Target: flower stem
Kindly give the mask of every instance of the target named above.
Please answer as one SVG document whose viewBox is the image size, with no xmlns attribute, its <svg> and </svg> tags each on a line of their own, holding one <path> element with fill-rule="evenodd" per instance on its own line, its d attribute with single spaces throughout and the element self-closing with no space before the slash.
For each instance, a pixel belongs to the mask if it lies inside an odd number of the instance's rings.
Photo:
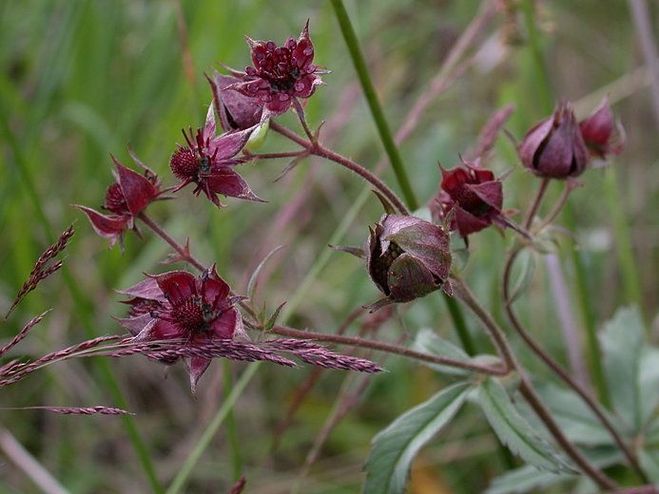
<svg viewBox="0 0 659 494">
<path fill-rule="evenodd" d="M 520 391 L 536 414 L 568 456 L 601 488 L 607 490 L 615 488 L 617 484 L 589 461 L 564 434 L 533 387 L 524 369 L 517 361 L 507 341 L 503 332 L 485 309 L 480 305 L 464 282 L 453 277 L 455 290 L 457 294 L 482 322 L 505 362 L 511 370 L 516 370 L 520 377 Z"/>
<path fill-rule="evenodd" d="M 528 231 L 538 210 L 543 199 L 546 191 L 549 184 L 550 180 L 549 178 L 543 178 L 540 185 L 533 202 L 530 207 L 525 220 L 524 225 L 524 229 Z"/>
<path fill-rule="evenodd" d="M 331 0 L 332 5 L 344 39 L 346 43 L 370 110 L 373 119 L 375 123 L 381 140 L 389 159 L 406 202 L 410 209 L 414 210 L 418 209 L 419 204 L 413 191 L 398 149 L 394 142 L 393 138 L 379 101 L 350 19 L 344 6 L 342 0 Z"/>
<path fill-rule="evenodd" d="M 308 153 L 317 156 L 330 160 L 350 170 L 363 178 L 371 184 L 378 190 L 403 214 L 407 215 L 409 212 L 406 207 L 400 199 L 383 181 L 370 171 L 361 165 L 337 153 L 326 148 L 317 142 L 307 141 L 288 129 L 279 125 L 275 122 L 271 122 L 270 127 L 275 131 L 304 147 Z"/>
<path fill-rule="evenodd" d="M 458 368 L 477 372 L 489 375 L 502 376 L 508 374 L 508 369 L 501 367 L 494 367 L 481 365 L 466 361 L 453 359 L 415 351 L 403 346 L 385 342 L 350 336 L 328 333 L 321 333 L 299 330 L 284 326 L 277 326 L 273 327 L 272 332 L 280 335 L 294 338 L 311 340 L 369 349 L 391 354 L 394 354 L 430 363 Z"/>
<path fill-rule="evenodd" d="M 205 271 L 206 267 L 199 261 L 191 255 L 187 246 L 182 246 L 143 211 L 136 216 L 157 235 L 173 248 L 178 255 L 180 256 L 182 260 L 188 263 L 200 271 Z"/>
<path fill-rule="evenodd" d="M 645 482 L 646 478 L 633 451 L 628 445 L 605 414 L 593 396 L 581 385 L 576 381 L 554 360 L 549 356 L 522 325 L 513 309 L 510 297 L 510 282 L 513 264 L 518 254 L 523 250 L 520 246 L 511 252 L 505 264 L 503 282 L 504 306 L 512 326 L 525 343 L 559 378 L 579 396 L 596 417 L 602 425 L 609 433 L 635 472 Z M 603 371 L 600 363 L 597 363 L 598 372 L 594 373 L 596 384 L 598 379 L 603 379 Z"/>
<path fill-rule="evenodd" d="M 560 197 L 552 209 L 542 220 L 538 226 L 534 229 L 534 233 L 539 233 L 556 219 L 564 207 L 570 194 L 575 187 L 575 185 L 568 180 L 565 182 L 565 186 L 562 193 Z"/>
</svg>

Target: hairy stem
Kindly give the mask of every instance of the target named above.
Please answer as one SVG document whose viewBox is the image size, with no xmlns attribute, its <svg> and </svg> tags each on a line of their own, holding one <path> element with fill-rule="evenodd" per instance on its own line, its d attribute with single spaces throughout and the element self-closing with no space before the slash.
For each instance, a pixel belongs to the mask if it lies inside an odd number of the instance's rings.
<svg viewBox="0 0 659 494">
<path fill-rule="evenodd" d="M 326 333 L 320 333 L 309 331 L 298 330 L 285 326 L 275 326 L 272 330 L 273 333 L 294 338 L 311 340 L 370 349 L 378 351 L 402 356 L 439 365 L 454 367 L 490 375 L 504 376 L 508 373 L 508 368 L 486 366 L 464 361 L 434 355 L 415 351 L 400 345 L 357 337 Z"/>
<path fill-rule="evenodd" d="M 538 210 L 543 199 L 546 191 L 549 184 L 550 180 L 549 178 L 543 178 L 541 182 L 540 186 L 532 203 L 527 214 L 524 224 L 524 229 L 528 231 Z"/>
<path fill-rule="evenodd" d="M 271 122 L 270 127 L 277 132 L 305 148 L 309 154 L 324 158 L 336 163 L 350 170 L 363 178 L 371 184 L 386 197 L 401 214 L 410 214 L 403 202 L 398 197 L 383 181 L 370 171 L 361 165 L 325 147 L 321 144 L 317 142 L 308 141 L 286 128 L 281 126 L 275 122 Z"/>
<path fill-rule="evenodd" d="M 181 259 L 188 263 L 198 270 L 204 272 L 207 268 L 193 256 L 191 255 L 187 246 L 182 246 L 143 211 L 137 217 L 157 235 L 173 248 L 177 254 L 181 257 Z"/>
<path fill-rule="evenodd" d="M 605 414 L 594 397 L 554 360 L 541 347 L 532 337 L 519 320 L 512 306 L 510 286 L 512 267 L 517 256 L 523 249 L 519 247 L 511 252 L 505 265 L 503 279 L 503 290 L 505 310 L 512 326 L 528 347 L 569 387 L 576 392 L 602 425 L 609 433 L 635 472 L 645 481 L 646 477 L 641 468 L 634 452 L 628 445 Z M 600 364 L 598 364 L 601 374 L 598 378 L 603 379 L 603 372 Z"/>
</svg>

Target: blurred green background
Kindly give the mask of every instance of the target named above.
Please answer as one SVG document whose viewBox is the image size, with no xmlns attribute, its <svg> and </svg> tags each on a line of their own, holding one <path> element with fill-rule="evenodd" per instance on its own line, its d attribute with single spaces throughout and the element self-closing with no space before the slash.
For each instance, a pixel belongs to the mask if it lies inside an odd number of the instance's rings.
<svg viewBox="0 0 659 494">
<path fill-rule="evenodd" d="M 234 1 L 6 0 L 0 3 L 0 304 L 3 313 L 52 236 L 74 221 L 78 232 L 65 257 L 74 287 L 57 274 L 29 297 L 0 328 L 0 339 L 10 338 L 34 314 L 54 306 L 54 310 L 19 349 L 26 355 L 39 355 L 85 338 L 84 326 L 98 336 L 118 331 L 113 318 L 125 311 L 113 290 L 131 285 L 145 272 L 160 272 L 167 249 L 149 233 L 127 236 L 125 250 L 108 249 L 72 204 L 99 206 L 111 177 L 110 152 L 128 164 L 127 144 L 170 185 L 168 160 L 185 127 L 200 125 L 211 97 L 203 74 L 224 63 L 240 69 L 250 62 L 243 36 L 280 41 L 296 35 L 309 17 L 317 63 L 333 71 L 306 107 L 312 126 L 326 119 L 325 142 L 371 169 L 381 157 L 381 148 L 329 1 Z M 614 218 L 628 229 L 644 312 L 650 321 L 657 311 L 659 259 L 657 135 L 642 58 L 626 1 L 539 2 L 535 18 L 553 98 L 548 98 L 523 17 L 498 14 L 476 45 L 481 49 L 467 72 L 434 102 L 401 150 L 418 197 L 425 202 L 437 191 L 439 162 L 451 167 L 472 144 L 490 113 L 507 102 L 517 107 L 507 128 L 518 138 L 560 98 L 571 99 L 585 116 L 598 102 L 599 95 L 609 92 L 628 133 L 628 147 L 609 170 L 594 169 L 582 177 L 584 185 L 572 197 L 576 237 L 586 270 L 590 303 L 598 325 L 618 306 L 632 301 L 623 286 Z M 276 184 L 285 161 L 244 165 L 243 174 L 266 205 L 227 200 L 228 207 L 220 211 L 185 190 L 173 201 L 154 205 L 153 213 L 178 239 L 191 238 L 193 251 L 206 262 L 217 261 L 220 272 L 240 291 L 259 260 L 276 244 L 286 246 L 258 295 L 271 309 L 295 296 L 291 325 L 333 332 L 352 309 L 377 297 L 357 259 L 336 252 L 298 296 L 296 291 L 365 187 L 355 177 L 327 162 L 308 160 Z M 478 0 L 353 0 L 345 3 L 357 30 L 391 127 L 395 129 L 438 69 L 453 43 L 476 13 Z M 313 439 L 329 414 L 346 374 L 326 372 L 275 450 L 271 449 L 272 433 L 297 386 L 310 371 L 264 367 L 237 403 L 236 431 L 250 493 L 290 492 Z M 53 416 L 33 411 L 0 411 L 0 422 L 71 492 L 143 492 L 149 489 L 120 421 L 114 418 Z M 203 380 L 197 397 L 190 396 L 184 368 L 167 369 L 138 357 L 110 363 L 163 482 L 170 480 L 222 401 L 222 365 L 216 362 Z M 300 492 L 346 493 L 358 491 L 370 438 L 392 419 L 442 385 L 442 381 L 410 362 L 389 358 L 389 372 L 373 379 L 359 406 L 335 429 Z M 450 429 L 445 439 L 424 450 L 413 478 L 414 493 L 479 492 L 503 466 L 493 457 L 497 444 L 478 412 L 467 410 Z M 2 391 L 1 406 L 114 404 L 93 362 L 67 362 Z M 507 239 L 492 230 L 475 237 L 466 276 L 489 308 L 501 315 L 498 287 Z M 565 346 L 542 262 L 519 310 L 548 349 L 564 360 Z M 235 476 L 235 457 L 222 430 L 196 467 L 188 492 L 225 492 Z M 426 326 L 454 337 L 444 304 L 433 295 L 404 309 L 377 337 L 392 340 Z M 506 207 L 523 210 L 538 183 L 517 164 L 511 142 L 501 138 L 492 165 L 499 173 L 514 170 L 505 183 Z M 0 492 L 39 492 L 27 475 L 0 453 Z M 381 209 L 373 197 L 357 213 L 341 244 L 359 245 Z M 266 150 L 286 150 L 292 147 L 271 134 Z M 569 254 L 562 257 L 567 280 L 574 278 Z M 397 189 L 389 167 L 381 176 Z M 571 298 L 578 323 L 581 317 L 576 295 Z M 281 120 L 299 131 L 291 114 Z M 572 246 L 569 235 L 564 235 L 563 253 Z M 523 357 L 528 366 L 543 373 L 541 366 Z M 243 366 L 231 364 L 227 372 L 237 374 Z M 554 183 L 549 197 L 557 197 L 561 188 Z"/>
</svg>

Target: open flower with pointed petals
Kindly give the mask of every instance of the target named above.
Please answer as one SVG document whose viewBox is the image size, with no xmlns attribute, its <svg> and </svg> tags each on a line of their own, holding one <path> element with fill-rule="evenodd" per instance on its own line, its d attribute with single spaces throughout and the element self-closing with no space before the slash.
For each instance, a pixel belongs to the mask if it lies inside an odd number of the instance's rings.
<svg viewBox="0 0 659 494">
<path fill-rule="evenodd" d="M 442 227 L 413 216 L 386 214 L 370 230 L 370 234 L 365 247 L 367 269 L 371 278 L 386 298 L 374 304 L 370 309 L 375 310 L 389 303 L 410 301 L 442 288 L 451 295 L 451 286 L 447 279 L 450 271 L 451 257 L 448 234 Z"/>
<path fill-rule="evenodd" d="M 434 221 L 439 223 L 448 220 L 450 230 L 457 230 L 462 237 L 466 237 L 487 227 L 494 222 L 500 223 L 503 218 L 501 211 L 503 201 L 502 182 L 496 178 L 493 172 L 481 167 L 475 162 L 463 162 L 463 165 L 447 170 L 442 169 L 442 179 L 439 192 L 429 205 Z"/>
<path fill-rule="evenodd" d="M 192 183 L 197 184 L 193 192 L 196 196 L 202 192 L 218 207 L 222 206 L 218 198 L 219 194 L 231 197 L 255 201 L 263 201 L 254 194 L 248 185 L 238 173 L 233 169 L 235 165 L 243 163 L 245 159 L 237 155 L 244 147 L 255 127 L 239 131 L 216 135 L 216 126 L 213 105 L 210 105 L 205 125 L 193 135 L 191 130 L 189 134 L 183 133 L 188 145 L 177 147 L 170 160 L 170 166 L 173 173 L 180 181 L 173 191 L 177 191 Z"/>
<path fill-rule="evenodd" d="M 183 271 L 173 271 L 149 277 L 130 288 L 119 292 L 132 298 L 126 302 L 131 306 L 127 318 L 119 320 L 123 326 L 133 334 L 136 341 L 185 340 L 188 345 L 231 339 L 237 336 L 245 336 L 243 326 L 242 316 L 234 306 L 241 298 L 232 295 L 229 286 L 217 273 L 214 265 L 199 276 Z M 198 381 L 210 364 L 211 359 L 202 357 L 186 357 L 185 362 L 190 376 L 191 386 L 194 392 Z M 172 365 L 177 359 L 163 361 Z"/>
<path fill-rule="evenodd" d="M 610 154 L 617 155 L 621 153 L 625 144 L 625 132 L 621 123 L 616 120 L 608 101 L 608 98 L 604 98 L 600 104 L 589 117 L 579 122 L 580 131 L 584 141 L 591 155 L 601 159 L 606 159 Z"/>
<path fill-rule="evenodd" d="M 298 39 L 290 38 L 282 46 L 278 46 L 272 41 L 257 41 L 248 37 L 247 41 L 250 47 L 253 66 L 246 67 L 244 73 L 234 73 L 242 80 L 230 87 L 249 97 L 254 98 L 265 105 L 266 109 L 275 114 L 279 114 L 289 110 L 294 98 L 309 98 L 315 91 L 316 87 L 322 83 L 319 75 L 328 72 L 319 68 L 313 64 L 314 54 L 314 47 L 309 35 L 309 24 L 308 20 Z"/>
<path fill-rule="evenodd" d="M 89 207 L 77 205 L 87 216 L 96 233 L 110 241 L 111 246 L 122 240 L 124 232 L 129 229 L 135 229 L 135 217 L 162 194 L 159 181 L 155 173 L 134 158 L 137 163 L 145 169 L 144 174 L 142 175 L 128 168 L 112 156 L 115 167 L 113 173 L 116 181 L 108 187 L 102 207 L 108 214 L 101 213 Z"/>
</svg>

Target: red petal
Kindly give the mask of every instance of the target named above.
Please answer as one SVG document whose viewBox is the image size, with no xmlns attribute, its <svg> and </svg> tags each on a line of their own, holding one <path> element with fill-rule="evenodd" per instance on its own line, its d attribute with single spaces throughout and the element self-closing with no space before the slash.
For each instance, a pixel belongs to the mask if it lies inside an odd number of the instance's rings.
<svg viewBox="0 0 659 494">
<path fill-rule="evenodd" d="M 154 277 L 167 300 L 174 306 L 186 300 L 191 296 L 196 293 L 195 278 L 192 274 L 184 271 L 174 271 L 159 275 Z"/>
<path fill-rule="evenodd" d="M 129 288 L 122 290 L 118 290 L 118 293 L 131 297 L 135 297 L 149 300 L 164 301 L 165 299 L 163 293 L 154 277 L 148 277 Z"/>
<path fill-rule="evenodd" d="M 248 185 L 238 173 L 227 167 L 222 167 L 214 171 L 210 176 L 205 179 L 209 190 L 214 193 L 237 198 L 263 202 L 260 198 L 253 193 Z"/>
<path fill-rule="evenodd" d="M 233 337 L 239 324 L 240 314 L 236 309 L 230 309 L 222 314 L 219 318 L 214 321 L 212 325 L 212 332 L 213 336 L 223 339 L 229 339 Z"/>
<path fill-rule="evenodd" d="M 455 214 L 455 221 L 458 231 L 462 237 L 466 237 L 468 235 L 479 231 L 485 228 L 491 224 L 491 220 L 488 218 L 483 219 L 475 216 L 460 207 L 454 208 Z"/>
<path fill-rule="evenodd" d="M 210 142 L 208 148 L 209 148 L 208 152 L 210 156 L 215 155 L 215 161 L 220 162 L 232 158 L 242 150 L 253 132 L 254 127 L 240 131 L 227 133 L 213 138 Z"/>
<path fill-rule="evenodd" d="M 126 167 L 113 158 L 116 166 L 117 174 L 117 179 L 125 198 L 129 211 L 134 215 L 139 214 L 158 194 L 158 190 L 150 181 L 140 174 Z"/>
<path fill-rule="evenodd" d="M 186 358 L 185 360 L 189 375 L 190 379 L 191 390 L 193 394 L 196 393 L 197 384 L 200 378 L 207 369 L 211 362 L 211 360 L 206 358 L 200 357 L 192 357 L 190 358 Z"/>
<path fill-rule="evenodd" d="M 213 308 L 217 309 L 227 297 L 230 292 L 230 287 L 217 273 L 214 264 L 208 271 L 206 276 L 202 279 L 201 288 L 201 293 L 204 301 L 210 304 Z"/>
<path fill-rule="evenodd" d="M 502 185 L 500 181 L 495 180 L 495 181 L 484 182 L 479 184 L 466 184 L 465 188 L 471 191 L 479 197 L 485 203 L 498 211 L 501 209 L 503 200 Z"/>
<path fill-rule="evenodd" d="M 121 235 L 126 229 L 128 225 L 127 218 L 124 217 L 111 215 L 111 216 L 104 215 L 90 208 L 79 205 L 77 207 L 86 214 L 95 232 L 99 235 L 110 240 L 111 245 L 114 245 Z"/>
</svg>

